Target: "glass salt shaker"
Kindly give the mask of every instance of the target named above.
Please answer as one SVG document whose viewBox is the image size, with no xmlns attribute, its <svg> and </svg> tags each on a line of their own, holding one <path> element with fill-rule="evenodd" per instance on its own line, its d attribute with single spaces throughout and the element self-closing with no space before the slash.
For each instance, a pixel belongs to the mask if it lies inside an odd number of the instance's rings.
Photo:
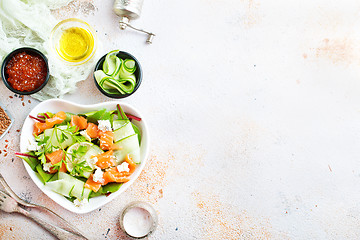
<svg viewBox="0 0 360 240">
<path fill-rule="evenodd" d="M 158 224 L 158 220 L 157 215 L 155 210 L 149 203 L 140 201 L 136 201 L 127 205 L 123 210 L 120 216 L 120 224 L 121 228 L 125 233 L 128 236 L 134 239 L 142 239 L 147 237 L 152 234 L 155 230 Z"/>
</svg>

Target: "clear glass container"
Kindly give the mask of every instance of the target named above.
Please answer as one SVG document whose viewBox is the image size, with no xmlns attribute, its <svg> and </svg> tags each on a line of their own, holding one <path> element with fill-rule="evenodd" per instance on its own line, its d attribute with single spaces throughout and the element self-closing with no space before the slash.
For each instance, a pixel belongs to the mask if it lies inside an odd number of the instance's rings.
<svg viewBox="0 0 360 240">
<path fill-rule="evenodd" d="M 50 46 L 54 54 L 65 63 L 69 65 L 80 65 L 87 62 L 92 59 L 97 49 L 97 40 L 96 31 L 86 22 L 80 19 L 75 18 L 71 18 L 62 21 L 57 24 L 54 28 L 51 33 L 50 40 Z"/>
<path fill-rule="evenodd" d="M 151 235 L 155 230 L 158 224 L 158 220 L 157 215 L 155 210 L 149 203 L 140 201 L 136 201 L 127 205 L 123 210 L 120 216 L 120 224 L 121 228 L 125 233 L 129 237 L 133 239 L 143 239 Z"/>
<path fill-rule="evenodd" d="M 9 125 L 6 129 L 0 136 L 0 140 L 6 135 L 7 135 L 8 132 L 12 126 L 14 122 L 14 119 L 7 109 L 5 108 L 3 104 L 0 103 L 0 106 L 4 111 L 7 115 L 10 120 L 11 121 Z"/>
</svg>

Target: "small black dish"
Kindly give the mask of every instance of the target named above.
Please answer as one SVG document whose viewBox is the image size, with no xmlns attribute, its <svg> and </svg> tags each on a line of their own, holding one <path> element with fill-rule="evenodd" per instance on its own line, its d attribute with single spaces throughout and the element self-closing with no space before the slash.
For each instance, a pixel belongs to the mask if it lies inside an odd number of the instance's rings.
<svg viewBox="0 0 360 240">
<path fill-rule="evenodd" d="M 142 81 L 142 71 L 141 66 L 138 60 L 132 55 L 128 53 L 123 51 L 119 51 L 116 56 L 122 59 L 131 59 L 135 61 L 136 70 L 135 70 L 134 74 L 136 78 L 136 84 L 134 89 L 131 93 L 125 94 L 117 93 L 119 94 L 111 94 L 106 92 L 101 88 L 96 80 L 94 74 L 93 76 L 95 83 L 96 86 L 99 90 L 101 92 L 108 97 L 113 98 L 117 98 L 117 99 L 121 98 L 125 98 L 131 95 L 136 92 L 140 85 Z M 104 55 L 104 56 L 100 58 L 95 67 L 94 72 L 98 70 L 103 70 L 103 63 L 105 60 L 107 54 Z"/>
<path fill-rule="evenodd" d="M 50 74 L 49 71 L 48 61 L 45 55 L 38 50 L 33 48 L 25 47 L 23 47 L 15 50 L 8 54 L 2 63 L 1 70 L 1 76 L 4 83 L 7 88 L 13 92 L 20 95 L 30 95 L 35 93 L 41 90 L 47 83 L 49 79 Z M 13 88 L 7 81 L 8 75 L 6 72 L 6 66 L 10 59 L 19 52 L 26 52 L 27 54 L 31 54 L 40 56 L 45 62 L 47 70 L 47 74 L 45 80 L 40 87 L 32 91 L 27 92 L 25 91 L 20 91 Z"/>
</svg>

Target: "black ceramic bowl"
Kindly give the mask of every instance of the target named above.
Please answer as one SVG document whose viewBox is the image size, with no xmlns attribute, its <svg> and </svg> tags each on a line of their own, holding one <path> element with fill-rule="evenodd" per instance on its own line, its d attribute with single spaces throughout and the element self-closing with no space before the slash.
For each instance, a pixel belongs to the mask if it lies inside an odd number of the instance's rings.
<svg viewBox="0 0 360 240">
<path fill-rule="evenodd" d="M 136 69 L 135 73 L 134 74 L 136 78 L 136 84 L 134 89 L 131 93 L 125 94 L 117 93 L 119 94 L 111 94 L 103 90 L 99 85 L 94 76 L 94 79 L 96 87 L 105 95 L 111 98 L 117 98 L 117 99 L 121 98 L 125 98 L 133 94 L 139 87 L 141 83 L 142 79 L 142 71 L 141 66 L 138 60 L 132 55 L 126 52 L 120 51 L 117 53 L 117 57 L 118 57 L 122 59 L 131 59 L 135 61 Z M 95 67 L 94 72 L 98 70 L 103 70 L 103 63 L 107 54 L 104 55 L 104 56 L 100 58 Z"/>
<path fill-rule="evenodd" d="M 49 70 L 48 61 L 45 55 L 39 51 L 33 48 L 25 47 L 23 47 L 15 50 L 8 54 L 4 60 L 1 67 L 1 76 L 4 83 L 9 90 L 20 95 L 30 95 L 35 93 L 41 90 L 47 83 L 49 79 L 50 73 L 49 75 Z M 12 57 L 21 52 L 25 52 L 30 55 L 36 55 L 41 57 L 45 62 L 47 70 L 47 74 L 44 82 L 36 89 L 32 91 L 20 91 L 15 89 L 11 86 L 7 80 L 8 79 L 8 75 L 6 72 L 6 66 Z"/>
</svg>

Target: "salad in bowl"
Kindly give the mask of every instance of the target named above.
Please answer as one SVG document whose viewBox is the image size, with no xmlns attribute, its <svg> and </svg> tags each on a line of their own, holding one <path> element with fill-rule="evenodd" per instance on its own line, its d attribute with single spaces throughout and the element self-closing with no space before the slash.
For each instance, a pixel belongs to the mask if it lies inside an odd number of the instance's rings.
<svg viewBox="0 0 360 240">
<path fill-rule="evenodd" d="M 37 179 L 43 186 L 42 190 L 51 191 L 64 198 L 76 208 L 82 208 L 94 199 L 100 198 L 119 191 L 123 186 L 138 176 L 141 170 L 144 157 L 141 150 L 142 140 L 142 129 L 138 123 L 142 121 L 141 118 L 124 112 L 120 104 L 111 104 L 115 108 L 111 109 L 105 107 L 89 111 L 83 111 L 79 113 L 63 110 L 51 112 L 50 111 L 31 113 L 27 119 L 32 127 L 31 135 L 21 136 L 21 152 L 15 154 L 25 161 Z M 101 204 L 96 204 L 90 209 L 92 210 Z"/>
</svg>

